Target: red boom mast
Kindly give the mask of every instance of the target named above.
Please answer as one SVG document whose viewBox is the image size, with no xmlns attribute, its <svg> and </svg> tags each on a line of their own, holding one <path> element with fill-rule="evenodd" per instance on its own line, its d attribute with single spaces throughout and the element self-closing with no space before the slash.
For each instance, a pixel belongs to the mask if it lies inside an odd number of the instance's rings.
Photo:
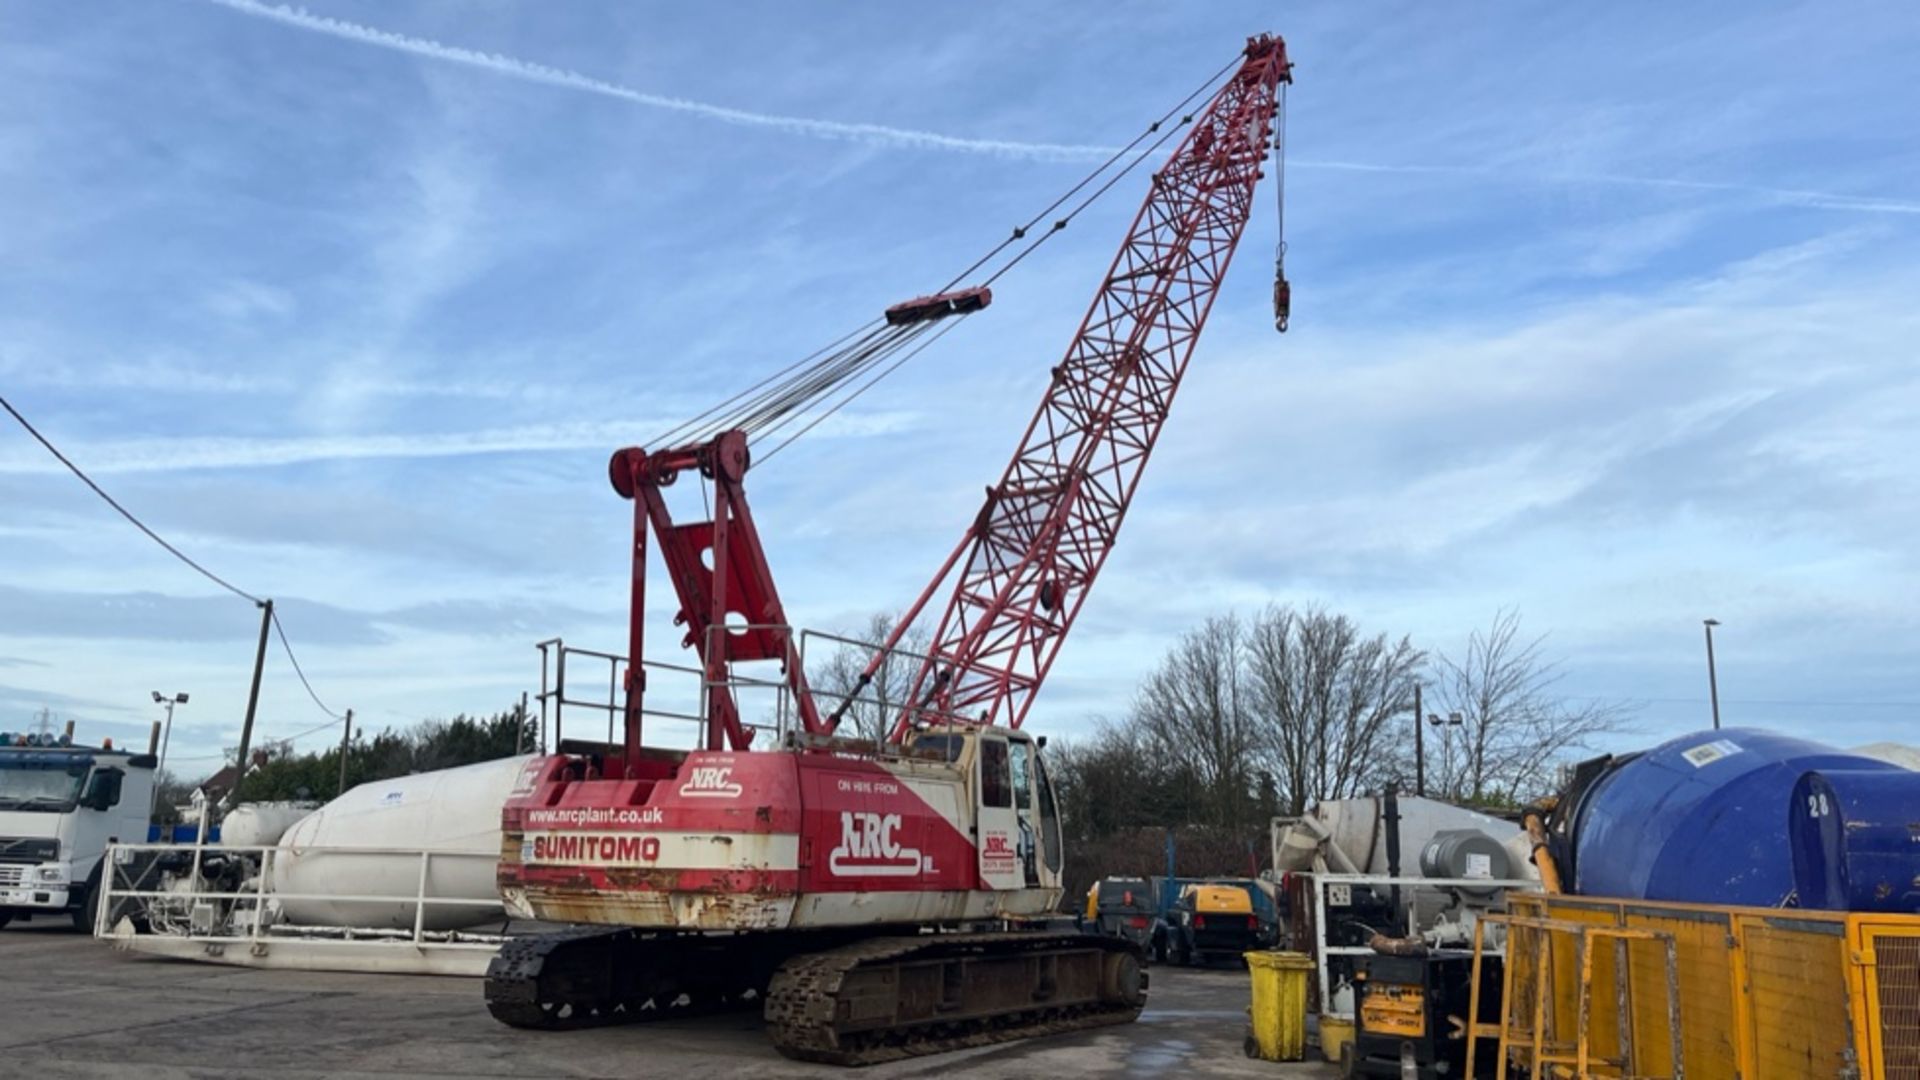
<svg viewBox="0 0 1920 1080">
<path fill-rule="evenodd" d="M 1011 464 L 961 541 L 867 668 L 868 680 L 956 566 L 963 568 L 891 737 L 900 742 L 919 718 L 1019 726 L 1110 549 L 1247 220 L 1290 67 L 1281 38 L 1250 38 L 1241 64 L 1199 113 L 1153 184 Z M 851 700 L 824 716 L 814 700 L 744 493 L 749 436 L 787 421 L 797 397 L 871 366 L 915 341 L 933 322 L 974 312 L 990 304 L 991 292 L 980 286 L 918 298 L 889 308 L 880 324 L 803 375 L 796 389 L 762 393 L 694 439 L 661 450 L 625 449 L 613 455 L 609 476 L 617 492 L 634 502 L 628 667 L 620 774 L 642 776 L 643 653 L 647 539 L 656 538 L 680 607 L 676 619 L 702 663 L 705 750 L 747 750 L 754 734 L 741 716 L 730 676 L 737 662 L 775 662 L 795 703 L 800 731 L 829 736 Z M 661 491 L 690 470 L 713 486 L 712 520 L 677 524 Z M 1276 321 L 1285 329 L 1285 278 L 1275 282 Z"/>
<path fill-rule="evenodd" d="M 1264 34 L 1249 41 L 1242 66 L 1216 94 L 1159 173 L 1052 383 L 1013 460 L 959 546 L 900 626 L 908 625 L 958 561 L 963 567 L 905 708 L 892 733 L 897 742 L 920 716 L 1019 727 L 1112 546 L 1252 207 L 1278 105 L 1279 86 L 1291 79 L 1283 40 Z M 1284 280 L 1276 284 L 1276 320 L 1284 327 Z"/>
</svg>

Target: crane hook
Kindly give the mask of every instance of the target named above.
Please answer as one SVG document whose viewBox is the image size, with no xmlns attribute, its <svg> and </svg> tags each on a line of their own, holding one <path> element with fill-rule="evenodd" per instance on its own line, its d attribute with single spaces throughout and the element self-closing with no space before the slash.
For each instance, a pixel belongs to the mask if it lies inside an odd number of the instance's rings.
<svg viewBox="0 0 1920 1080">
<path fill-rule="evenodd" d="M 1273 302 L 1276 332 L 1287 332 L 1290 313 L 1290 284 L 1285 276 L 1283 263 L 1277 261 L 1273 294 Z"/>
</svg>

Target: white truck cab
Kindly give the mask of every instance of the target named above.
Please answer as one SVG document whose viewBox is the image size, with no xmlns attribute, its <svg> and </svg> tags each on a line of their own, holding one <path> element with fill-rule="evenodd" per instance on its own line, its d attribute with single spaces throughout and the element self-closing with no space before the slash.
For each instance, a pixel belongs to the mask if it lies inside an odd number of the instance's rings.
<svg viewBox="0 0 1920 1080">
<path fill-rule="evenodd" d="M 112 842 L 144 842 L 147 838 L 156 762 L 154 756 L 103 747 L 43 744 L 49 740 L 0 734 L 0 928 L 18 917 L 69 915 L 77 927 L 91 930 L 105 847 Z"/>
</svg>

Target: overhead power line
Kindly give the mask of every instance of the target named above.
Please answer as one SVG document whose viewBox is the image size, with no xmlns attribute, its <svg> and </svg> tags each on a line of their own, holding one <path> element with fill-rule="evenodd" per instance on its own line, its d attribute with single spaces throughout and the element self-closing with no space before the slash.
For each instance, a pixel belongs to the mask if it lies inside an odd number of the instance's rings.
<svg viewBox="0 0 1920 1080">
<path fill-rule="evenodd" d="M 150 527 L 107 492 L 31 423 L 4 395 L 0 395 L 0 406 L 48 452 L 117 513 L 172 556 L 227 592 L 258 607 L 267 606 L 264 599 L 234 585 L 189 556 Z M 284 652 L 308 695 L 320 709 L 336 722 L 342 717 L 326 706 L 314 690 L 303 670 L 275 611 L 271 616 L 273 625 Z"/>
<path fill-rule="evenodd" d="M 316 693 L 295 656 L 276 609 L 271 616 L 275 632 L 299 680 L 309 696 L 320 710 L 336 721 L 344 719 L 342 715 L 329 708 Z M 332 726 L 328 724 L 312 730 Z"/>
<path fill-rule="evenodd" d="M 54 457 L 121 516 L 177 559 L 228 592 L 258 606 L 263 603 L 262 599 L 237 587 L 185 554 L 150 528 L 103 489 L 29 422 L 4 396 L 0 396 L 0 406 Z"/>
</svg>

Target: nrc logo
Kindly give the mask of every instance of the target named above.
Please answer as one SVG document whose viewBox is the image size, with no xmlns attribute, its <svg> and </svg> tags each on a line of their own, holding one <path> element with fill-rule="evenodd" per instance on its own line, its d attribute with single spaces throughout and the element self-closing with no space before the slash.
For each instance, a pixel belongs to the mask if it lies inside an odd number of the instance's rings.
<svg viewBox="0 0 1920 1080">
<path fill-rule="evenodd" d="M 983 853 L 989 857 L 1013 857 L 1015 853 L 1010 846 L 1007 834 L 996 833 L 987 835 L 983 848 Z"/>
<path fill-rule="evenodd" d="M 830 853 L 828 863 L 830 872 L 837 876 L 912 876 L 932 869 L 932 859 L 924 857 L 917 848 L 902 846 L 897 835 L 902 825 L 901 815 L 850 811 L 841 811 L 841 841 Z"/>
<path fill-rule="evenodd" d="M 736 798 L 744 792 L 742 786 L 731 779 L 732 766 L 700 766 L 692 769 L 689 778 L 678 792 L 684 797 L 717 798 Z"/>
</svg>

